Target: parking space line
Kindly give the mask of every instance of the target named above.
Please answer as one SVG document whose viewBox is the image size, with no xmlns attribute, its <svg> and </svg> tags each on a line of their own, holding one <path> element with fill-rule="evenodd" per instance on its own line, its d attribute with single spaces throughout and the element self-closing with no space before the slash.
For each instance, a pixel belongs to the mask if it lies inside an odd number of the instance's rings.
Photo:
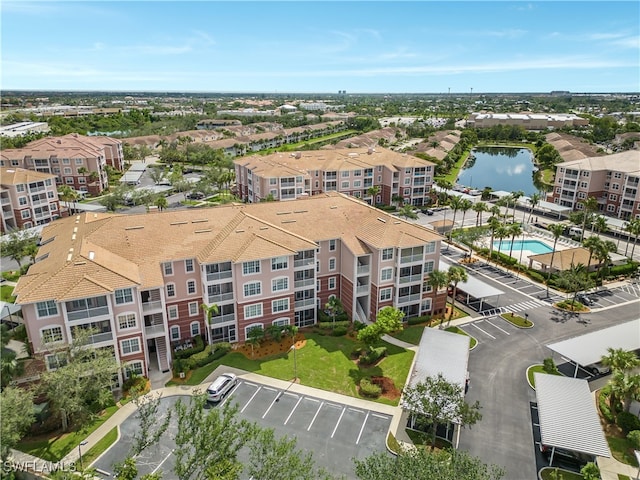
<svg viewBox="0 0 640 480">
<path fill-rule="evenodd" d="M 278 390 L 272 387 L 264 386 L 263 388 L 266 390 L 273 391 L 274 391 L 274 392 Z"/>
<path fill-rule="evenodd" d="M 371 412 L 371 415 L 378 418 L 385 419 L 385 420 L 391 418 L 387 415 L 383 415 Z"/>
<path fill-rule="evenodd" d="M 261 418 L 264 419 L 269 412 L 273 406 L 279 399 L 279 395 L 276 395 L 276 396 L 267 409 Z"/>
<path fill-rule="evenodd" d="M 330 438 L 333 438 L 336 431 L 346 410 L 344 407 L 337 422 L 332 433 Z"/>
<path fill-rule="evenodd" d="M 254 393 L 249 400 L 245 405 L 240 412 L 241 413 L 243 413 L 248 406 L 258 393 L 262 388 L 262 386 L 259 386 L 257 390 Z"/>
<path fill-rule="evenodd" d="M 286 425 L 294 413 L 300 403 L 304 397 L 301 396 L 298 400 L 298 401 L 291 411 L 289 415 L 286 420 L 285 419 L 284 425 Z"/>
<path fill-rule="evenodd" d="M 488 320 L 487 319 L 487 323 L 488 323 L 497 329 L 501 331 L 507 335 L 510 335 L 510 333 L 506 331 L 494 324 Z"/>
<path fill-rule="evenodd" d="M 156 473 L 156 472 L 165 462 L 173 453 L 174 450 L 172 449 L 158 465 L 151 473 L 152 474 Z"/>
<path fill-rule="evenodd" d="M 343 408 L 343 406 L 341 405 L 331 403 L 327 402 L 326 401 L 326 405 L 331 407 L 338 408 Z"/>
<path fill-rule="evenodd" d="M 483 333 L 493 339 L 497 338 L 488 333 L 483 330 L 479 327 L 473 323 L 471 325 L 482 332 Z"/>
<path fill-rule="evenodd" d="M 307 429 L 307 431 L 311 431 L 310 430 L 318 415 L 320 411 L 320 410 L 324 404 L 324 402 L 322 402 L 319 406 L 312 420 Z"/>
<path fill-rule="evenodd" d="M 462 330 L 469 335 L 471 334 L 464 329 L 465 328 L 460 327 L 458 327 Z M 476 340 L 477 344 L 483 343 L 481 341 L 476 338 Z"/>
<path fill-rule="evenodd" d="M 259 385 L 248 381 L 242 381 L 241 383 L 255 387 L 259 387 Z"/>
<path fill-rule="evenodd" d="M 360 413 L 364 413 L 364 410 L 360 410 L 352 407 L 349 407 L 349 410 L 354 411 Z"/>
<path fill-rule="evenodd" d="M 368 418 L 370 413 L 371 412 L 367 411 L 367 414 L 363 422 L 358 436 L 356 441 L 356 445 L 358 444 L 366 424 Z"/>
</svg>

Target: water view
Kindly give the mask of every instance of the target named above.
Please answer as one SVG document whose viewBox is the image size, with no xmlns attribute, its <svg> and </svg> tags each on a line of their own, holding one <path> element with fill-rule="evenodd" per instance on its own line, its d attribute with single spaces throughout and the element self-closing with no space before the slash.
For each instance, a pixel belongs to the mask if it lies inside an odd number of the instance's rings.
<svg viewBox="0 0 640 480">
<path fill-rule="evenodd" d="M 516 191 L 523 191 L 526 196 L 530 196 L 538 191 L 534 183 L 533 177 L 535 170 L 532 153 L 529 149 L 521 148 L 491 147 L 481 147 L 472 150 L 471 154 L 464 168 L 460 172 L 457 183 L 475 189 L 481 190 L 485 187 L 490 187 L 494 190 L 511 192 Z"/>
</svg>

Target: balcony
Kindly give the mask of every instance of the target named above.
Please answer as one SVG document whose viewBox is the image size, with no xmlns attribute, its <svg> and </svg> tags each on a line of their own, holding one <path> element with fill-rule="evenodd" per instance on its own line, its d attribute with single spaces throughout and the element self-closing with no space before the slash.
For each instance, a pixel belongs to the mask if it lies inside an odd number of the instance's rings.
<svg viewBox="0 0 640 480">
<path fill-rule="evenodd" d="M 305 267 L 311 266 L 315 265 L 315 258 L 311 257 L 312 258 L 307 258 L 299 260 L 294 260 L 294 268 Z"/>
<path fill-rule="evenodd" d="M 565 172 L 564 178 L 567 179 L 571 179 L 576 180 L 578 179 L 578 175 L 576 174 L 566 174 Z"/>
<path fill-rule="evenodd" d="M 369 274 L 370 270 L 370 266 L 367 264 L 365 265 L 358 265 L 357 269 L 357 273 L 358 275 Z"/>
<path fill-rule="evenodd" d="M 409 283 L 420 282 L 424 279 L 423 278 L 422 274 L 418 274 L 414 275 L 408 275 L 399 277 L 399 283 L 402 284 Z"/>
<path fill-rule="evenodd" d="M 42 192 L 46 190 L 46 187 L 44 186 L 40 186 L 31 188 L 29 188 L 29 193 L 33 193 Z"/>
<path fill-rule="evenodd" d="M 405 263 L 411 263 L 421 261 L 423 260 L 423 254 L 414 254 L 416 255 L 403 256 L 401 257 L 400 262 L 400 263 L 404 264 Z"/>
<path fill-rule="evenodd" d="M 81 320 L 82 319 L 104 316 L 109 314 L 109 310 L 108 306 L 102 306 L 100 307 L 92 308 L 67 312 L 67 316 L 69 321 Z"/>
<path fill-rule="evenodd" d="M 7 197 L 2 197 L 1 200 L 1 204 L 4 205 L 10 205 L 11 203 L 10 199 Z"/>
<path fill-rule="evenodd" d="M 159 301 L 156 301 L 142 302 L 142 309 L 144 313 L 162 309 L 162 302 L 158 300 Z"/>
<path fill-rule="evenodd" d="M 93 344 L 110 341 L 114 340 L 113 339 L 113 333 L 110 331 L 106 332 L 105 332 L 92 335 L 88 337 L 88 341 L 92 343 Z"/>
<path fill-rule="evenodd" d="M 206 277 L 207 281 L 212 281 L 224 279 L 233 277 L 232 276 L 232 271 L 230 270 L 225 270 L 227 271 L 223 271 L 215 273 L 207 273 Z"/>
<path fill-rule="evenodd" d="M 367 285 L 358 285 L 356 288 L 356 294 L 358 295 L 363 294 L 367 294 L 369 291 L 369 286 Z"/>
<path fill-rule="evenodd" d="M 315 298 L 311 298 L 307 299 L 301 300 L 296 300 L 294 306 L 295 309 L 303 308 L 311 306 L 315 306 L 316 301 Z"/>
<path fill-rule="evenodd" d="M 283 188 L 294 188 L 296 185 L 294 181 L 283 181 L 280 183 L 280 187 Z"/>
<path fill-rule="evenodd" d="M 153 337 L 157 336 L 164 335 L 165 331 L 165 329 L 164 324 L 161 323 L 157 324 L 145 325 L 145 333 L 147 337 Z"/>
<path fill-rule="evenodd" d="M 217 303 L 225 301 L 233 300 L 233 292 L 228 292 L 230 293 L 226 293 L 211 295 L 208 296 L 208 302 L 209 304 L 213 303 Z"/>
<path fill-rule="evenodd" d="M 402 296 L 398 298 L 398 304 L 404 304 L 408 303 L 417 302 L 421 300 L 421 294 L 412 294 L 410 295 Z"/>
<path fill-rule="evenodd" d="M 219 315 L 217 316 L 213 316 L 211 320 L 211 325 L 212 327 L 223 323 L 231 322 L 235 322 L 236 318 L 234 313 L 230 313 L 230 314 Z"/>
<path fill-rule="evenodd" d="M 294 288 L 300 288 L 314 285 L 315 283 L 315 279 L 313 278 L 308 278 L 310 279 L 296 280 L 294 283 Z"/>
</svg>

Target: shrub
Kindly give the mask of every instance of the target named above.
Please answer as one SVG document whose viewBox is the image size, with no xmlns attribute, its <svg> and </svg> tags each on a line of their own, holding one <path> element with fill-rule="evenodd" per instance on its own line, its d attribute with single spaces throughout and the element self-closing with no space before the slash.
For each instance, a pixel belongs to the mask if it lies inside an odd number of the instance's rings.
<svg viewBox="0 0 640 480">
<path fill-rule="evenodd" d="M 630 432 L 629 432 L 627 436 L 628 441 L 632 444 L 632 447 L 636 450 L 640 450 L 640 430 L 634 430 Z"/>
<path fill-rule="evenodd" d="M 608 423 L 614 423 L 614 419 L 611 412 L 608 402 L 609 395 L 611 390 L 610 386 L 606 386 L 600 390 L 598 396 L 598 402 L 601 414 L 606 419 Z"/>
<path fill-rule="evenodd" d="M 636 430 L 640 430 L 640 419 L 632 413 L 623 411 L 618 414 L 616 418 L 616 423 L 625 433 L 630 432 Z"/>
<path fill-rule="evenodd" d="M 181 372 L 184 372 L 185 365 L 183 360 L 179 358 L 176 358 L 173 363 L 173 373 L 174 377 L 178 377 Z"/>
<path fill-rule="evenodd" d="M 407 319 L 408 326 L 409 325 L 416 325 L 430 322 L 432 316 L 428 315 L 424 315 L 426 316 L 411 317 Z"/>
<path fill-rule="evenodd" d="M 386 355 L 387 349 L 386 347 L 378 347 L 367 351 L 361 355 L 359 360 L 361 364 L 366 365 L 370 365 L 374 363 L 384 356 Z"/>
<path fill-rule="evenodd" d="M 375 398 L 379 397 L 382 392 L 381 387 L 372 382 L 369 377 L 365 377 L 360 380 L 360 393 L 364 396 L 368 397 Z"/>
<path fill-rule="evenodd" d="M 356 359 L 357 359 L 363 355 L 364 351 L 365 350 L 361 347 L 355 347 L 351 353 L 351 358 Z"/>
<path fill-rule="evenodd" d="M 546 279 L 542 274 L 536 271 L 531 270 L 527 270 L 526 273 L 532 280 L 542 283 L 544 283 Z"/>
<path fill-rule="evenodd" d="M 543 364 L 543 369 L 546 373 L 551 374 L 557 374 L 559 373 L 556 365 L 554 361 L 551 357 L 549 357 L 544 359 Z"/>
<path fill-rule="evenodd" d="M 366 325 L 366 324 L 357 320 L 356 319 L 353 323 L 353 327 L 355 331 L 359 331 L 367 326 Z"/>
<path fill-rule="evenodd" d="M 347 334 L 348 330 L 349 329 L 345 326 L 339 326 L 335 328 L 334 328 L 332 332 L 332 335 L 335 336 L 343 336 Z"/>
<path fill-rule="evenodd" d="M 188 358 L 195 354 L 202 352 L 204 349 L 204 342 L 200 336 L 193 337 L 194 343 L 193 347 L 181 350 L 175 352 L 175 356 L 178 358 Z"/>
<path fill-rule="evenodd" d="M 319 328 L 324 329 L 332 329 L 340 327 L 345 327 L 347 330 L 351 324 L 351 322 L 347 321 L 337 321 L 335 322 L 330 321 L 326 322 L 321 322 L 318 324 Z"/>
<path fill-rule="evenodd" d="M 609 269 L 608 276 L 614 277 L 622 275 L 628 276 L 631 275 L 637 271 L 639 266 L 638 262 L 630 262 L 626 264 L 614 266 Z"/>
</svg>

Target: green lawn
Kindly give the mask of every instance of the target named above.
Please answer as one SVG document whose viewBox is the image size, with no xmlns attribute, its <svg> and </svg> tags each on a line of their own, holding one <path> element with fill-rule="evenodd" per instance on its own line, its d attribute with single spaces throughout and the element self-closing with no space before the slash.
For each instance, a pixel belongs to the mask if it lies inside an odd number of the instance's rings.
<svg viewBox="0 0 640 480">
<path fill-rule="evenodd" d="M 83 465 L 85 468 L 91 464 L 95 460 L 112 445 L 116 442 L 118 434 L 118 427 L 114 427 L 101 439 L 86 453 L 83 452 Z"/>
<path fill-rule="evenodd" d="M 412 441 L 414 445 L 418 446 L 431 447 L 431 439 L 427 433 L 413 430 L 407 428 L 405 431 L 409 437 Z M 452 448 L 452 444 L 448 441 L 442 438 L 436 437 L 436 448 L 441 449 L 448 449 Z"/>
<path fill-rule="evenodd" d="M 612 453 L 615 459 L 623 463 L 630 465 L 634 467 L 638 467 L 638 464 L 636 460 L 635 456 L 632 451 L 632 446 L 629 441 L 625 438 L 615 437 L 611 436 L 607 436 L 606 438 Z"/>
<path fill-rule="evenodd" d="M 540 364 L 536 365 L 534 365 L 530 366 L 527 370 L 527 378 L 531 386 L 535 389 L 534 374 L 535 372 L 544 373 L 549 373 L 544 371 L 544 366 Z M 561 375 L 560 373 L 556 373 L 556 375 Z"/>
<path fill-rule="evenodd" d="M 584 478 L 581 474 L 573 472 L 558 468 L 559 469 L 549 467 L 545 467 L 540 472 L 542 480 L 554 480 L 554 477 L 552 475 L 555 470 L 559 472 L 558 479 L 567 480 L 581 480 Z"/>
<path fill-rule="evenodd" d="M 452 326 L 445 329 L 447 331 L 459 334 L 466 335 L 470 337 L 470 349 L 474 347 L 477 343 L 477 340 L 469 335 L 464 331 L 458 327 L 454 326 Z"/>
<path fill-rule="evenodd" d="M 356 387 L 361 379 L 366 376 L 385 376 L 391 378 L 398 389 L 402 389 L 407 379 L 413 358 L 415 352 L 382 342 L 387 348 L 388 354 L 378 365 L 365 368 L 357 366 L 350 355 L 359 343 L 345 336 L 335 337 L 310 333 L 306 335 L 306 346 L 296 351 L 297 374 L 301 384 L 354 397 L 359 397 Z M 288 381 L 294 377 L 293 354 L 289 353 L 267 358 L 252 360 L 237 352 L 232 352 L 215 362 L 193 372 L 187 383 L 191 385 L 199 385 L 218 365 L 226 365 L 270 377 Z M 397 405 L 398 401 L 393 401 L 383 398 L 375 400 L 386 404 Z"/>
<path fill-rule="evenodd" d="M 56 462 L 63 458 L 82 441 L 90 434 L 94 431 L 117 411 L 118 407 L 115 406 L 105 409 L 105 413 L 84 429 L 79 432 L 71 432 L 67 434 L 55 436 L 49 439 L 31 442 L 25 441 L 18 444 L 16 448 L 21 451 L 30 454 L 48 461 Z"/>
<path fill-rule="evenodd" d="M 405 342 L 415 345 L 419 345 L 420 341 L 425 325 L 413 325 L 405 327 L 403 330 L 391 334 L 393 337 Z"/>
<path fill-rule="evenodd" d="M 525 328 L 529 328 L 533 326 L 532 322 L 525 318 L 517 315 L 513 313 L 505 313 L 500 315 L 504 319 L 509 322 L 518 327 Z"/>
<path fill-rule="evenodd" d="M 1 286 L 0 287 L 0 299 L 5 302 L 9 302 L 12 303 L 15 301 L 15 297 L 11 295 L 15 287 L 8 285 L 3 285 Z"/>
</svg>

